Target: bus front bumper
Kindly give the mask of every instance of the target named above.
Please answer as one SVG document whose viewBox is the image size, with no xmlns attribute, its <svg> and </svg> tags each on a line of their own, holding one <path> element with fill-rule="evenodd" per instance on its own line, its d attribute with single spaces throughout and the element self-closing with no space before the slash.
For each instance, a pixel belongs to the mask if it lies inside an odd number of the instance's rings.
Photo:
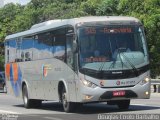
<svg viewBox="0 0 160 120">
<path fill-rule="evenodd" d="M 138 84 L 133 87 L 116 88 L 100 88 L 102 87 L 91 88 L 83 86 L 81 90 L 81 94 L 82 93 L 79 97 L 81 97 L 78 102 L 84 102 L 82 103 L 91 102 L 99 102 L 103 101 L 118 100 L 136 99 L 149 99 L 150 97 L 150 85 L 151 83 L 149 82 L 143 85 L 139 84 Z"/>
</svg>

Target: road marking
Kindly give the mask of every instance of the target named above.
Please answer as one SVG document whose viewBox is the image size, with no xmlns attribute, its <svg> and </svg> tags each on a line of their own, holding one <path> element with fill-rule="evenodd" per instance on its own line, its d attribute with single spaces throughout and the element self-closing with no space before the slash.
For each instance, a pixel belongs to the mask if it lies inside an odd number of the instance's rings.
<svg viewBox="0 0 160 120">
<path fill-rule="evenodd" d="M 63 120 L 63 119 L 52 117 L 43 117 L 43 118 L 51 120 Z"/>
<path fill-rule="evenodd" d="M 130 105 L 134 105 L 145 106 L 156 107 L 160 107 L 160 106 L 155 105 L 151 105 L 141 104 L 132 104 Z"/>
<path fill-rule="evenodd" d="M 13 114 L 19 114 L 21 113 L 11 111 L 1 110 L 0 109 L 0 113 Z"/>
</svg>

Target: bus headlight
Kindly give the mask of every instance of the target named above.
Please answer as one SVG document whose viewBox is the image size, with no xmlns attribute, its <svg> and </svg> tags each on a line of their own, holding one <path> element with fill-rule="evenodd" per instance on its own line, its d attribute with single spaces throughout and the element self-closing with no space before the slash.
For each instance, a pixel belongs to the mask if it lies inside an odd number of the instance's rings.
<svg viewBox="0 0 160 120">
<path fill-rule="evenodd" d="M 147 76 L 143 81 L 142 79 L 141 85 L 143 85 L 149 82 L 150 80 L 149 76 L 148 78 Z"/>
<path fill-rule="evenodd" d="M 90 87 L 93 88 L 97 87 L 97 85 L 87 80 L 83 79 L 81 79 L 82 82 L 84 86 Z"/>
</svg>

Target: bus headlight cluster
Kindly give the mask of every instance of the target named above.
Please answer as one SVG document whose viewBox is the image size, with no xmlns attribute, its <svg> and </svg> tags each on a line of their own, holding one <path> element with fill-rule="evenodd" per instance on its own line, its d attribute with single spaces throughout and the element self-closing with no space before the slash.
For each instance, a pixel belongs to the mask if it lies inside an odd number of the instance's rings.
<svg viewBox="0 0 160 120">
<path fill-rule="evenodd" d="M 143 85 L 149 82 L 150 80 L 149 76 L 148 78 L 147 76 L 143 81 L 142 79 L 141 85 Z"/>
<path fill-rule="evenodd" d="M 90 87 L 93 88 L 97 87 L 97 85 L 87 80 L 83 79 L 81 79 L 82 82 L 84 86 Z"/>
</svg>

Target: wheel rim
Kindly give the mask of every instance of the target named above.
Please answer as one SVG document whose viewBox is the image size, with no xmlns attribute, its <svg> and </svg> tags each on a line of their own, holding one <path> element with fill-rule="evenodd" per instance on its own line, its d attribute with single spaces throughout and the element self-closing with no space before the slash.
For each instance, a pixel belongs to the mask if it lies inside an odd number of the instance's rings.
<svg viewBox="0 0 160 120">
<path fill-rule="evenodd" d="M 28 100 L 26 91 L 24 89 L 23 99 L 25 106 L 28 102 Z"/>
<path fill-rule="evenodd" d="M 66 108 L 68 104 L 66 94 L 66 92 L 63 92 L 62 96 L 63 106 Z"/>
<path fill-rule="evenodd" d="M 6 92 L 6 86 L 3 87 L 3 92 Z"/>
<path fill-rule="evenodd" d="M 27 104 L 27 100 L 28 101 L 26 96 L 24 96 L 24 103 Z"/>
</svg>

